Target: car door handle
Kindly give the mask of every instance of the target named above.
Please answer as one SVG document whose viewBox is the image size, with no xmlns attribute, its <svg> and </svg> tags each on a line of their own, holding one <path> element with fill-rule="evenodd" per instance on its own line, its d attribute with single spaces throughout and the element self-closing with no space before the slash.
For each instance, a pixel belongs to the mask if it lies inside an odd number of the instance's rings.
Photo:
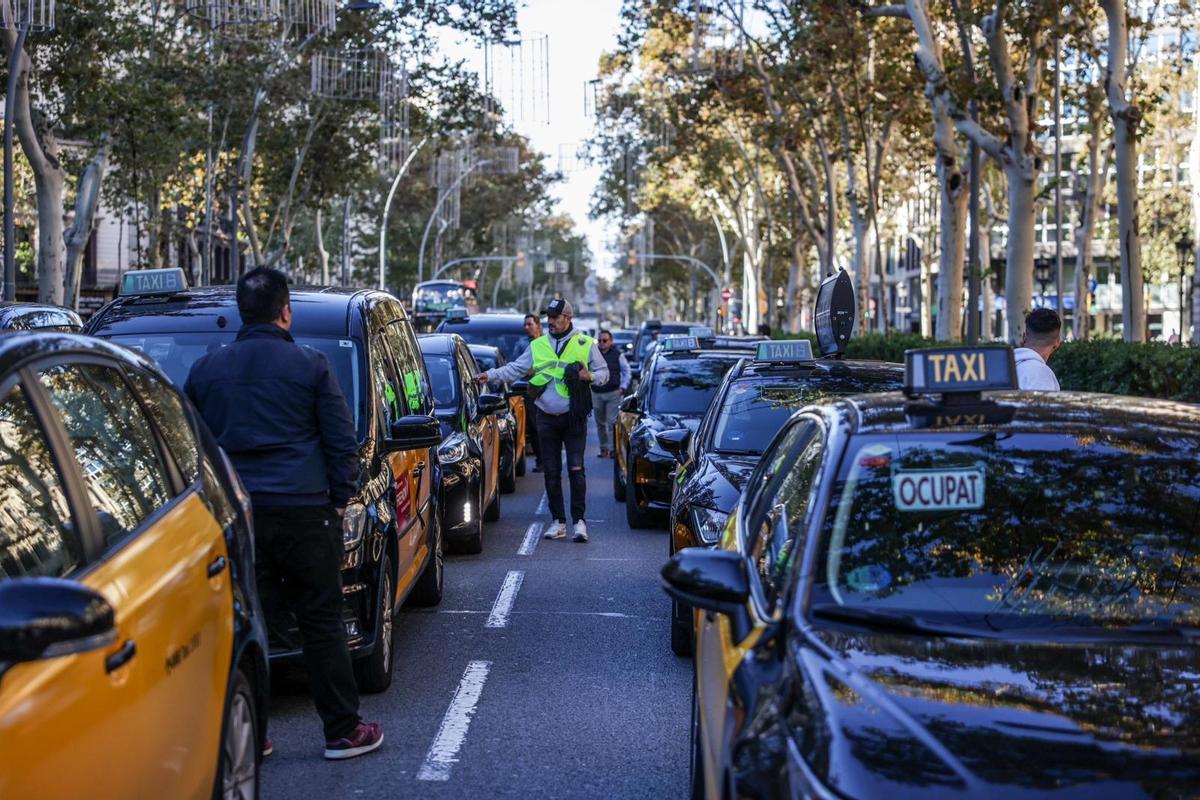
<svg viewBox="0 0 1200 800">
<path fill-rule="evenodd" d="M 217 557 L 207 565 L 207 576 L 212 579 L 226 569 L 227 563 L 226 557 L 222 555 Z"/>
<path fill-rule="evenodd" d="M 413 470 L 413 475 L 418 478 L 422 475 L 426 467 L 426 463 L 423 461 L 417 463 L 416 467 Z"/>
<path fill-rule="evenodd" d="M 125 665 L 135 657 L 137 650 L 135 642 L 131 639 L 125 641 L 117 651 L 108 655 L 105 659 L 105 669 L 106 673 L 111 673 Z"/>
</svg>

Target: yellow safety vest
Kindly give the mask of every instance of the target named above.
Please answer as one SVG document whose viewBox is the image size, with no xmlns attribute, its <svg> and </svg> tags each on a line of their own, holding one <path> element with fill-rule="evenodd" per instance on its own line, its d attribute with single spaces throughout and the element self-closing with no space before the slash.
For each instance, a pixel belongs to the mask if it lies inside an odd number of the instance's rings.
<svg viewBox="0 0 1200 800">
<path fill-rule="evenodd" d="M 573 335 L 561 354 L 556 353 L 549 334 L 544 335 L 533 341 L 531 348 L 534 374 L 530 380 L 533 386 L 544 386 L 552 381 L 556 390 L 561 397 L 568 398 L 569 394 L 564 381 L 566 365 L 578 362 L 587 367 L 594 340 L 585 334 L 580 333 Z"/>
</svg>

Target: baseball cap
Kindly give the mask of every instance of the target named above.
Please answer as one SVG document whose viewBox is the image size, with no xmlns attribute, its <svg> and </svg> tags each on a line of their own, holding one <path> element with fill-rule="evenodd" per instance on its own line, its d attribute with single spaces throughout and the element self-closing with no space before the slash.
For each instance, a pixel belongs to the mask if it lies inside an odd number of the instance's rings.
<svg viewBox="0 0 1200 800">
<path fill-rule="evenodd" d="M 571 304 L 564 299 L 553 299 L 546 307 L 543 312 L 546 316 L 563 315 L 573 317 L 573 309 Z"/>
</svg>

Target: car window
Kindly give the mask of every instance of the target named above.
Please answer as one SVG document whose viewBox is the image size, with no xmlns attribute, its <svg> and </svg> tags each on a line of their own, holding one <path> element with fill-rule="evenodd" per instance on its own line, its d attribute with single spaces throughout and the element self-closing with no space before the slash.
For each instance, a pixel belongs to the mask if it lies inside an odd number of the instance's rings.
<svg viewBox="0 0 1200 800">
<path fill-rule="evenodd" d="M 390 348 L 400 370 L 404 391 L 404 400 L 409 414 L 425 415 L 432 413 L 431 392 L 416 341 L 411 329 L 406 323 L 398 321 L 390 324 L 386 327 L 385 332 Z"/>
<path fill-rule="evenodd" d="M 780 482 L 808 443 L 817 427 L 811 420 L 802 419 L 787 429 L 775 446 L 765 454 L 748 481 L 746 488 L 747 496 L 750 500 L 746 528 L 747 533 L 746 552 L 752 552 L 757 545 L 758 538 L 769 526 L 766 519 L 774 505 Z"/>
<path fill-rule="evenodd" d="M 438 409 L 453 410 L 457 408 L 459 397 L 459 384 L 454 365 L 454 361 L 450 356 L 426 354 L 424 358 L 432 386 L 435 404 Z"/>
<path fill-rule="evenodd" d="M 171 495 L 166 471 L 159 455 L 150 424 L 118 369 L 94 364 L 55 365 L 40 371 L 39 376 L 61 418 L 80 467 L 90 501 L 99 518 L 106 547 L 117 544 L 135 531 L 144 520 L 169 501 Z"/>
<path fill-rule="evenodd" d="M 384 336 L 378 332 L 370 336 L 369 357 L 374 388 L 373 399 L 377 406 L 384 431 L 390 430 L 391 423 L 404 414 L 404 395 L 402 385 L 394 367 L 394 362 Z"/>
<path fill-rule="evenodd" d="M 766 514 L 759 519 L 757 536 L 748 551 L 760 582 L 767 611 L 773 611 L 782 593 L 793 564 L 800 555 L 803 543 L 802 531 L 815 478 L 819 470 L 824 450 L 824 439 L 816 435 L 802 450 L 798 459 L 789 462 L 787 468 L 782 469 L 770 492 L 770 504 Z"/>
<path fill-rule="evenodd" d="M 724 378 L 737 360 L 728 358 L 693 358 L 679 359 L 659 360 L 653 373 L 649 409 L 655 413 L 701 415 L 706 411 Z"/>
<path fill-rule="evenodd" d="M 0 401 L 0 580 L 11 577 L 63 577 L 81 563 L 81 555 L 77 541 L 71 529 L 70 514 L 65 494 L 42 432 L 20 387 L 15 385 Z"/>
<path fill-rule="evenodd" d="M 139 370 L 128 370 L 127 374 L 142 400 L 145 408 L 158 425 L 159 430 L 185 482 L 190 485 L 198 476 L 198 446 L 181 401 L 177 394 L 155 377 Z"/>
<path fill-rule="evenodd" d="M 476 406 L 479 394 L 479 390 L 473 380 L 478 371 L 474 358 L 461 346 L 457 351 L 458 366 L 463 382 L 468 415 L 473 418 L 476 411 Z"/>
</svg>

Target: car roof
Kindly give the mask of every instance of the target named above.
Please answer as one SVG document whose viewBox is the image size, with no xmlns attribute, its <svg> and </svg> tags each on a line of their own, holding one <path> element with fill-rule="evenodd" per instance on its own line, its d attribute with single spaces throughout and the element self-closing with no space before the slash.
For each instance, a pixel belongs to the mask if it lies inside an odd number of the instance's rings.
<svg viewBox="0 0 1200 800">
<path fill-rule="evenodd" d="M 849 423 L 853 433 L 896 433 L 917 430 L 935 432 L 1057 432 L 1100 438 L 1110 434 L 1123 437 L 1144 436 L 1161 436 L 1166 432 L 1200 437 L 1200 409 L 1194 404 L 1145 398 L 1094 393 L 1068 392 L 993 391 L 982 393 L 982 400 L 994 403 L 993 408 L 1012 417 L 1001 422 L 971 424 L 967 418 L 979 405 L 959 409 L 920 398 L 909 398 L 899 392 L 855 395 L 837 399 L 829 406 Z M 906 413 L 914 410 L 938 412 L 942 423 L 935 428 L 915 428 Z"/>
<path fill-rule="evenodd" d="M 60 354 L 101 355 L 150 371 L 169 382 L 158 366 L 151 359 L 136 351 L 97 337 L 72 333 L 45 331 L 12 331 L 0 337 L 0 375 L 6 375 L 31 359 Z"/>
<path fill-rule="evenodd" d="M 236 307 L 236 290 L 234 286 L 194 287 L 176 294 L 119 297 L 100 310 L 89 324 L 88 332 L 97 335 L 108 333 L 135 333 L 208 331 L 214 328 L 240 327 L 241 320 Z M 400 305 L 394 297 L 380 291 L 337 287 L 291 287 L 289 293 L 294 312 L 292 332 L 308 335 L 345 336 L 348 330 L 350 309 L 355 304 L 391 300 Z"/>
<path fill-rule="evenodd" d="M 418 335 L 418 344 L 423 354 L 436 355 L 449 355 L 453 354 L 457 342 L 462 341 L 460 337 L 452 333 L 431 333 Z"/>
<path fill-rule="evenodd" d="M 766 379 L 818 373 L 835 377 L 841 376 L 862 378 L 867 380 L 876 379 L 883 381 L 892 380 L 898 383 L 902 381 L 904 376 L 904 365 L 889 362 L 869 360 L 816 359 L 812 361 L 793 363 L 762 363 L 750 358 L 738 365 L 731 374 L 731 378 L 761 378 Z"/>
<path fill-rule="evenodd" d="M 525 315 L 521 314 L 497 313 L 482 313 L 471 315 L 465 319 L 451 321 L 445 320 L 442 324 L 451 325 L 457 328 L 473 327 L 524 333 L 524 325 Z"/>
<path fill-rule="evenodd" d="M 52 304 L 11 301 L 0 301 L 0 329 L 24 329 L 42 327 L 82 327 L 82 321 L 78 313 L 70 309 Z"/>
</svg>

